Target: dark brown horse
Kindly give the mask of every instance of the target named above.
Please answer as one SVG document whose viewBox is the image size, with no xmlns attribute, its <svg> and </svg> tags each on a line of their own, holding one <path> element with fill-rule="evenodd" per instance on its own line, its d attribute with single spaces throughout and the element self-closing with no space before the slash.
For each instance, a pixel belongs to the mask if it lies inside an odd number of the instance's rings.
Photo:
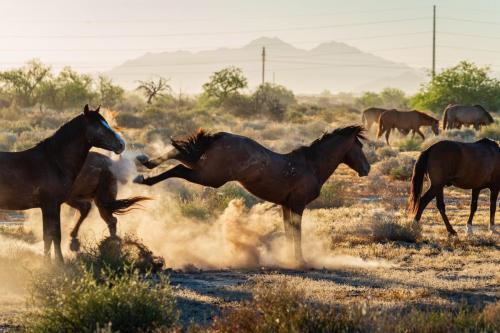
<svg viewBox="0 0 500 333">
<path fill-rule="evenodd" d="M 117 219 L 113 214 L 120 215 L 129 212 L 139 202 L 150 198 L 139 196 L 117 200 L 118 182 L 126 183 L 127 179 L 119 179 L 112 170 L 114 161 L 108 156 L 95 152 L 90 152 L 87 157 L 86 161 L 74 183 L 70 196 L 66 203 L 79 211 L 80 216 L 75 226 L 71 232 L 72 239 L 70 245 L 71 250 L 78 251 L 80 247 L 78 236 L 79 229 L 91 210 L 91 202 L 93 201 L 97 208 L 101 217 L 107 224 L 110 236 L 116 236 L 116 231 Z"/>
<path fill-rule="evenodd" d="M 364 155 L 361 142 L 363 128 L 358 126 L 350 126 L 327 133 L 307 146 L 301 147 L 287 154 L 279 154 L 269 150 L 250 138 L 222 132 L 211 134 L 201 130 L 189 137 L 172 140 L 173 149 L 162 157 L 152 160 L 142 155 L 137 159 L 146 166 L 152 168 L 169 159 L 176 159 L 182 163 L 155 177 L 146 178 L 139 176 L 135 182 L 150 186 L 166 179 L 175 177 L 182 178 L 194 183 L 217 188 L 230 181 L 237 181 L 250 192 L 262 199 L 281 205 L 283 210 L 285 232 L 289 240 L 294 242 L 295 256 L 296 261 L 302 263 L 301 236 L 301 218 L 306 205 L 319 196 L 322 186 L 340 164 L 344 163 L 358 172 L 359 176 L 367 176 L 370 166 Z"/>
<path fill-rule="evenodd" d="M 12 210 L 24 210 L 38 207 L 42 209 L 44 250 L 46 257 L 50 257 L 50 247 L 54 243 L 55 256 L 59 263 L 63 261 L 61 249 L 60 207 L 69 197 L 74 183 L 83 165 L 91 147 L 99 147 L 120 154 L 125 148 L 125 143 L 119 135 L 111 129 L 106 121 L 99 113 L 99 108 L 92 112 L 86 104 L 83 113 L 65 124 L 51 136 L 30 149 L 19 152 L 0 152 L 0 208 Z"/>
<path fill-rule="evenodd" d="M 420 131 L 420 126 L 430 126 L 435 135 L 439 135 L 439 120 L 436 119 L 424 113 L 415 110 L 411 111 L 405 111 L 389 110 L 382 114 L 379 119 L 379 129 L 377 135 L 379 139 L 385 131 L 385 136 L 388 146 L 389 144 L 389 137 L 392 129 L 399 129 L 401 133 L 406 134 L 411 130 L 413 132 L 413 136 L 417 133 L 425 140 L 424 134 Z"/>
<path fill-rule="evenodd" d="M 477 202 L 480 191 L 486 188 L 490 189 L 490 230 L 495 232 L 495 210 L 500 187 L 500 149 L 497 143 L 488 139 L 484 139 L 471 143 L 464 143 L 452 141 L 440 141 L 421 153 L 415 165 L 411 182 L 411 191 L 409 201 L 409 208 L 415 215 L 415 223 L 419 221 L 423 211 L 431 200 L 436 196 L 437 206 L 450 235 L 457 235 L 450 224 L 445 212 L 443 193 L 444 186 L 454 186 L 464 189 L 472 189 L 472 195 L 470 216 L 467 222 L 467 232 L 472 232 L 472 222 L 477 206 Z M 430 186 L 426 193 L 421 197 L 424 176 L 427 174 L 430 181 Z"/>
</svg>

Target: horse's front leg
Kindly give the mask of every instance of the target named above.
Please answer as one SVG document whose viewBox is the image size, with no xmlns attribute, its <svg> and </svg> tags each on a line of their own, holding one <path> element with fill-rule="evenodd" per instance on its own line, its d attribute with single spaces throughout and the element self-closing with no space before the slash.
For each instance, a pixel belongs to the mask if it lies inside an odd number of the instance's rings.
<svg viewBox="0 0 500 333">
<path fill-rule="evenodd" d="M 490 189 L 490 231 L 496 233 L 498 233 L 498 226 L 495 225 L 495 215 L 497 204 L 496 204 L 498 197 L 500 188 L 495 188 L 497 189 Z"/>
<path fill-rule="evenodd" d="M 55 243 L 54 244 L 55 260 L 60 264 L 64 263 L 61 248 L 61 237 L 60 214 L 60 204 L 56 203 L 50 203 L 42 207 L 42 211 L 44 230 L 44 244 L 45 256 L 50 258 L 50 250 L 51 242 Z M 46 237 L 45 232 L 48 232 Z"/>
<path fill-rule="evenodd" d="M 294 256 L 295 262 L 299 267 L 303 266 L 305 262 L 303 258 L 302 248 L 301 235 L 301 228 L 302 216 L 304 208 L 296 208 L 291 210 L 291 234 L 294 244 Z"/>
<path fill-rule="evenodd" d="M 418 135 L 419 133 L 419 136 L 423 139 L 421 140 L 425 140 L 425 136 L 424 135 L 420 130 L 420 128 L 417 128 L 416 131 Z"/>
<path fill-rule="evenodd" d="M 472 192 L 470 208 L 470 214 L 467 222 L 466 229 L 466 233 L 470 235 L 474 232 L 473 231 L 472 223 L 474 215 L 477 209 L 477 204 L 480 191 L 479 189 L 473 189 Z"/>
</svg>

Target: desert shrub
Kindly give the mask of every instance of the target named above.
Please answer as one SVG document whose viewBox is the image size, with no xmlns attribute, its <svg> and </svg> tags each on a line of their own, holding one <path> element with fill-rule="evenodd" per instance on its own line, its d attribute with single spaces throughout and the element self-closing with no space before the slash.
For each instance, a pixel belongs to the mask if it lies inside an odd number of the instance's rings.
<svg viewBox="0 0 500 333">
<path fill-rule="evenodd" d="M 378 155 L 380 160 L 384 160 L 392 157 L 396 157 L 398 154 L 398 152 L 388 146 L 385 146 L 381 147 L 376 150 L 376 154 Z"/>
<path fill-rule="evenodd" d="M 470 128 L 465 128 L 463 129 L 455 129 L 447 130 L 443 132 L 443 136 L 447 139 L 451 140 L 469 142 L 476 140 L 476 131 Z"/>
<path fill-rule="evenodd" d="M 415 243 L 421 238 L 421 228 L 420 224 L 416 224 L 410 220 L 402 219 L 396 215 L 384 213 L 376 213 L 372 218 L 371 223 L 373 240 L 377 242 L 400 241 Z"/>
<path fill-rule="evenodd" d="M 266 83 L 260 86 L 251 97 L 253 101 L 256 114 L 264 115 L 272 119 L 282 120 L 284 117 L 288 107 L 296 102 L 295 97 L 292 91 L 283 86 Z"/>
<path fill-rule="evenodd" d="M 398 141 L 397 145 L 400 151 L 417 151 L 421 150 L 421 146 L 422 142 L 421 138 L 415 138 L 405 138 L 399 141 Z"/>
<path fill-rule="evenodd" d="M 0 132 L 0 151 L 8 151 L 12 149 L 16 141 L 16 135 L 15 135 L 12 133 Z"/>
<path fill-rule="evenodd" d="M 116 118 L 117 125 L 120 127 L 129 128 L 140 128 L 145 127 L 146 123 L 143 118 L 135 115 L 130 112 L 119 112 Z"/>
<path fill-rule="evenodd" d="M 400 154 L 400 155 L 381 161 L 376 164 L 376 169 L 381 173 L 388 176 L 393 179 L 398 180 L 407 180 L 411 178 L 413 172 L 413 168 L 416 160 L 409 156 Z"/>
<path fill-rule="evenodd" d="M 86 269 L 91 270 L 99 279 L 99 274 L 105 270 L 110 270 L 116 273 L 125 272 L 131 268 L 143 273 L 151 272 L 155 273 L 161 270 L 164 264 L 163 258 L 155 256 L 143 243 L 127 234 L 123 239 L 116 237 L 109 237 L 104 239 L 97 244 L 85 245 L 82 252 L 78 254 L 73 264 L 79 265 L 83 265 Z"/>
<path fill-rule="evenodd" d="M 500 141 L 500 123 L 496 122 L 487 126 L 482 127 L 479 133 L 479 137 L 484 138 L 489 138 L 493 140 Z"/>
<path fill-rule="evenodd" d="M 0 116 L 2 120 L 7 120 L 14 121 L 19 120 L 24 117 L 24 115 L 20 108 L 17 106 L 16 102 L 13 102 L 13 103 L 7 106 L 3 107 L 0 111 Z"/>
<path fill-rule="evenodd" d="M 397 333 L 420 332 L 434 333 L 443 332 L 497 332 L 500 328 L 500 302 L 493 303 L 482 309 L 460 306 L 441 309 L 414 309 L 407 311 L 389 310 L 372 306 L 366 303 L 346 306 L 331 306 L 307 302 L 304 292 L 293 286 L 286 284 L 278 287 L 266 286 L 259 287 L 255 294 L 254 299 L 244 303 L 240 306 L 224 311 L 221 316 L 217 317 L 209 327 L 192 326 L 190 332 L 250 332 L 254 333 L 269 332 L 285 333 L 292 332 L 393 332 Z"/>
<path fill-rule="evenodd" d="M 16 227 L 0 226 L 0 235 L 10 238 L 22 241 L 28 243 L 32 244 L 36 242 L 37 240 L 36 236 L 35 235 L 32 230 L 28 230 L 26 229 L 22 226 Z"/>
<path fill-rule="evenodd" d="M 244 117 L 250 117 L 254 116 L 259 113 L 255 109 L 255 105 L 253 100 L 249 96 L 240 94 L 234 94 L 229 96 L 223 101 L 222 106 L 224 109 L 237 116 Z"/>
<path fill-rule="evenodd" d="M 178 316 L 175 306 L 175 299 L 167 280 L 163 278 L 155 282 L 149 274 L 141 275 L 136 271 L 129 270 L 118 274 L 110 270 L 103 270 L 100 280 L 96 280 L 92 271 L 86 267 L 76 271 L 62 268 L 54 268 L 50 271 L 40 273 L 34 278 L 31 289 L 32 309 L 25 321 L 25 331 L 30 332 L 92 332 L 101 327 L 110 327 L 112 332 L 149 332 L 162 327 L 166 328 L 171 327 L 176 323 Z"/>
<path fill-rule="evenodd" d="M 344 183 L 337 181 L 330 181 L 325 183 L 321 189 L 320 196 L 308 205 L 309 208 L 333 208 L 342 206 L 345 202 L 345 199 L 343 195 L 344 189 Z"/>
</svg>

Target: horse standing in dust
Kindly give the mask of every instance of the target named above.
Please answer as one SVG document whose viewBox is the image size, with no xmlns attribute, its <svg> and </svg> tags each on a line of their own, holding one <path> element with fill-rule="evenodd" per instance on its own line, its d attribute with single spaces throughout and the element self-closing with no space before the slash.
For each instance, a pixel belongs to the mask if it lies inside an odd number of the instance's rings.
<svg viewBox="0 0 500 333">
<path fill-rule="evenodd" d="M 113 130 L 99 113 L 99 108 L 92 112 L 86 104 L 83 113 L 62 126 L 50 137 L 42 141 L 32 148 L 19 152 L 0 152 L 0 208 L 11 210 L 24 210 L 34 208 L 41 208 L 43 220 L 44 255 L 50 259 L 50 250 L 53 242 L 56 260 L 62 264 L 60 214 L 60 206 L 69 199 L 72 187 L 92 147 L 97 147 L 112 151 L 119 155 L 125 148 L 125 141 Z"/>
<path fill-rule="evenodd" d="M 108 156 L 95 152 L 90 152 L 87 157 L 84 165 L 75 181 L 69 198 L 65 203 L 79 211 L 80 216 L 70 235 L 72 236 L 70 247 L 71 251 L 78 251 L 80 247 L 78 236 L 79 229 L 91 210 L 91 202 L 93 201 L 97 208 L 101 217 L 106 223 L 111 237 L 116 236 L 117 226 L 117 219 L 114 214 L 119 215 L 128 213 L 138 202 L 150 199 L 142 196 L 131 197 L 124 199 L 116 199 L 118 190 L 118 181 L 124 184 L 127 180 L 119 177 L 112 171 L 113 163 L 119 163 L 119 161 L 114 161 Z"/>
<path fill-rule="evenodd" d="M 437 207 L 447 228 L 449 235 L 457 235 L 450 224 L 445 212 L 445 207 L 443 193 L 444 186 L 454 186 L 464 189 L 472 189 L 472 197 L 469 217 L 466 229 L 468 233 L 472 233 L 472 221 L 477 208 L 478 197 L 481 190 L 486 188 L 490 189 L 490 231 L 495 232 L 495 218 L 496 204 L 500 187 L 500 149 L 497 143 L 489 139 L 484 139 L 471 143 L 466 143 L 451 141 L 440 141 L 421 153 L 415 165 L 411 181 L 411 189 L 409 201 L 409 208 L 415 215 L 415 223 L 419 221 L 423 211 L 431 200 L 436 196 Z M 430 181 L 430 187 L 421 198 L 423 182 L 426 173 Z"/>
<path fill-rule="evenodd" d="M 494 120 L 490 113 L 489 113 L 480 105 L 468 106 L 464 106 L 460 105 L 450 104 L 445 109 L 443 115 L 443 130 L 456 128 L 460 129 L 462 125 L 466 126 L 473 125 L 476 130 L 479 130 L 481 126 L 488 125 L 494 122 Z"/>
<path fill-rule="evenodd" d="M 287 154 L 276 153 L 264 147 L 252 139 L 242 136 L 222 132 L 211 134 L 201 130 L 191 136 L 172 140 L 173 149 L 163 156 L 151 160 L 143 155 L 137 157 L 138 161 L 150 169 L 170 159 L 176 159 L 182 163 L 155 177 L 146 178 L 139 176 L 133 181 L 150 186 L 166 179 L 174 177 L 182 178 L 194 183 L 217 188 L 230 181 L 237 181 L 251 193 L 258 197 L 282 206 L 285 231 L 289 242 L 293 241 L 296 263 L 303 264 L 301 244 L 301 218 L 306 205 L 318 197 L 322 186 L 342 162 L 363 176 L 368 175 L 370 168 L 362 149 L 363 129 L 359 126 L 350 126 L 327 133 L 307 146 L 300 147 Z"/>
<path fill-rule="evenodd" d="M 414 136 L 416 132 L 424 139 L 426 138 L 420 130 L 420 126 L 430 126 L 435 135 L 439 135 L 439 120 L 436 119 L 424 113 L 415 110 L 411 111 L 405 111 L 389 110 L 382 114 L 379 119 L 379 129 L 377 135 L 379 139 L 385 131 L 385 136 L 388 146 L 389 144 L 389 137 L 392 129 L 398 129 L 401 131 L 406 132 L 412 131 Z"/>
</svg>

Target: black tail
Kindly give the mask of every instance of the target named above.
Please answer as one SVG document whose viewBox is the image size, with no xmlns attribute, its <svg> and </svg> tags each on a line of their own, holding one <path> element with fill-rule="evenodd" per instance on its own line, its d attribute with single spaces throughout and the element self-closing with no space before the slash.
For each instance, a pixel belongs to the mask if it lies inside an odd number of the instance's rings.
<svg viewBox="0 0 500 333">
<path fill-rule="evenodd" d="M 424 177 L 427 172 L 428 156 L 430 150 L 426 150 L 421 153 L 415 164 L 412 176 L 411 183 L 410 198 L 409 196 L 408 207 L 409 211 L 414 213 L 418 211 L 420 204 L 421 195 L 423 186 Z"/>
<path fill-rule="evenodd" d="M 113 214 L 121 215 L 129 212 L 134 209 L 138 208 L 136 204 L 139 202 L 146 200 L 151 200 L 151 198 L 142 196 L 135 196 L 137 197 L 132 197 L 124 199 L 115 200 L 110 202 L 103 203 L 104 208 L 105 208 Z"/>
<path fill-rule="evenodd" d="M 179 153 L 176 158 L 182 161 L 185 161 L 189 163 L 193 163 L 197 162 L 214 141 L 221 137 L 222 133 L 218 133 L 212 134 L 208 132 L 203 129 L 199 129 L 197 132 L 189 136 L 176 139 L 172 138 L 171 141 L 172 145 L 176 148 Z"/>
</svg>

